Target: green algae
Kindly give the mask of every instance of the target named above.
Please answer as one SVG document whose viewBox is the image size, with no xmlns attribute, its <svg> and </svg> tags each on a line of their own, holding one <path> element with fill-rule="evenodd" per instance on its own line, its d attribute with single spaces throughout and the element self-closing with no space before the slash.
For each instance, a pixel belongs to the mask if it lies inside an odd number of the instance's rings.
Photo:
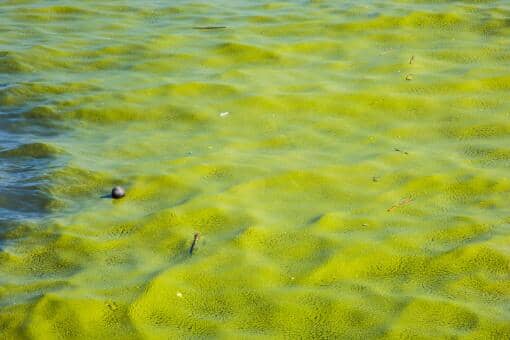
<svg viewBox="0 0 510 340">
<path fill-rule="evenodd" d="M 0 178 L 10 180 L 3 163 L 54 161 L 36 176 L 37 185 L 18 188 L 42 193 L 44 216 L 0 221 L 0 335 L 6 339 L 219 337 L 224 338 L 509 338 L 510 268 L 507 169 L 510 161 L 507 93 L 510 85 L 508 42 L 510 6 L 502 1 L 464 3 L 444 1 L 335 2 L 327 1 L 294 2 L 210 3 L 179 1 L 171 5 L 92 2 L 78 4 L 25 1 L 3 2 L 0 44 L 0 110 L 6 117 L 4 130 L 16 138 L 29 129 L 16 144 L 0 135 Z M 14 209 L 16 199 L 10 186 L 0 186 L 0 208 Z M 124 185 L 128 194 L 121 201 L 104 198 L 114 185 Z M 196 231 L 201 235 L 192 257 L 188 251 Z M 221 30 L 193 30 L 208 25 L 228 27 Z"/>
<path fill-rule="evenodd" d="M 17 157 L 29 157 L 36 158 L 57 157 L 60 152 L 58 149 L 50 145 L 43 143 L 31 143 L 20 145 L 13 149 L 5 150 L 0 151 L 0 157 L 8 158 Z"/>
</svg>

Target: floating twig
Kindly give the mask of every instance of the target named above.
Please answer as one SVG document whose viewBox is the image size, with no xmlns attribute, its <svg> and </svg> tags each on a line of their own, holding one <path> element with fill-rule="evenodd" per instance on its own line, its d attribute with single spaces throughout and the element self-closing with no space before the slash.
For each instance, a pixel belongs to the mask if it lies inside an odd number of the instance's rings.
<svg viewBox="0 0 510 340">
<path fill-rule="evenodd" d="M 189 250 L 189 254 L 192 255 L 195 247 L 196 247 L 197 242 L 199 238 L 200 234 L 198 232 L 194 234 L 194 238 L 190 248 Z"/>
<path fill-rule="evenodd" d="M 413 57 L 412 55 L 409 61 L 409 64 L 412 64 L 414 60 L 415 56 L 414 58 L 414 54 Z"/>
<path fill-rule="evenodd" d="M 396 208 L 399 207 L 409 204 L 414 201 L 413 200 L 412 197 L 408 197 L 408 198 L 403 199 L 399 202 L 386 210 L 389 212 L 390 212 Z"/>
<path fill-rule="evenodd" d="M 204 30 L 209 30 L 220 29 L 224 29 L 228 27 L 226 26 L 194 26 L 193 29 Z"/>
<path fill-rule="evenodd" d="M 394 148 L 395 151 L 398 152 L 408 155 L 408 152 L 406 151 L 401 150 L 397 148 Z"/>
</svg>

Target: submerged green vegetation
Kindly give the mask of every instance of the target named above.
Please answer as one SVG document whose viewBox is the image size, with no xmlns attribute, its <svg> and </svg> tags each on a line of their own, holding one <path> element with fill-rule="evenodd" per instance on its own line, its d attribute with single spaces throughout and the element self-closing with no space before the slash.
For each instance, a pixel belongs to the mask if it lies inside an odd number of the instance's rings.
<svg viewBox="0 0 510 340">
<path fill-rule="evenodd" d="M 448 338 L 501 339 L 510 338 L 510 219 L 508 215 L 510 148 L 510 4 L 505 1 L 255 1 L 243 3 L 235 1 L 93 1 L 5 0 L 0 5 L 0 335 L 4 339 L 113 339 L 213 337 L 236 338 Z M 126 188 L 127 196 L 117 201 L 104 198 L 115 184 Z M 191 257 L 189 250 L 196 232 L 201 233 Z M 227 26 L 214 29 L 196 29 L 209 26 Z"/>
</svg>

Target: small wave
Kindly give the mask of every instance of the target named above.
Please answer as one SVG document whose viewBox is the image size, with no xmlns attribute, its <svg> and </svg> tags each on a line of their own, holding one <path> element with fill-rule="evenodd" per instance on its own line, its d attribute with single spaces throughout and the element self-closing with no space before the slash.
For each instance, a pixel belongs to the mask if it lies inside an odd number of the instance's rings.
<svg viewBox="0 0 510 340">
<path fill-rule="evenodd" d="M 34 143 L 23 144 L 11 149 L 0 151 L 0 157 L 8 158 L 15 157 L 21 157 L 44 158 L 55 157 L 63 152 L 61 150 L 49 144 L 43 143 L 34 142 Z"/>
</svg>

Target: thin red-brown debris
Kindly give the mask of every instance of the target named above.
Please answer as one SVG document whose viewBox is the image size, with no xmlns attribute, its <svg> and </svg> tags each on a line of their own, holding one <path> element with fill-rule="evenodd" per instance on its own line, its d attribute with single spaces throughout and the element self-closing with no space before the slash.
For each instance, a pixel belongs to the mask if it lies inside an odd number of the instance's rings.
<svg viewBox="0 0 510 340">
<path fill-rule="evenodd" d="M 388 212 L 390 212 L 395 209 L 402 206 L 412 203 L 413 201 L 412 197 L 408 197 L 401 200 L 401 201 L 387 209 Z"/>
</svg>

